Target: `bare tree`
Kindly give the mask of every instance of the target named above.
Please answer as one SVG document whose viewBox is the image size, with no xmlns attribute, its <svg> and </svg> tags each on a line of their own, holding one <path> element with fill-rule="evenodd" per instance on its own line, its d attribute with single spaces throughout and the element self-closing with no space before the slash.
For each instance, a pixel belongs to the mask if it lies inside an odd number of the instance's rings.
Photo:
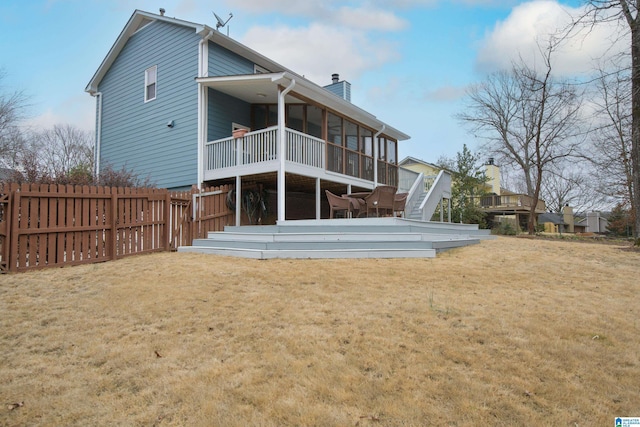
<svg viewBox="0 0 640 427">
<path fill-rule="evenodd" d="M 580 118 L 581 98 L 577 86 L 565 81 L 558 81 L 552 77 L 552 55 L 558 43 L 552 39 L 546 49 L 540 49 L 543 61 L 543 71 L 539 73 L 522 61 L 514 63 L 510 71 L 503 71 L 492 74 L 482 83 L 473 87 L 468 92 L 469 110 L 457 116 L 461 121 L 471 126 L 475 135 L 485 140 L 485 149 L 500 161 L 521 171 L 526 184 L 527 194 L 535 200 L 539 200 L 544 174 L 557 162 L 575 154 L 577 150 Z M 530 235 L 535 232 L 535 216 L 536 202 L 530 207 L 528 229 Z"/>
<path fill-rule="evenodd" d="M 583 163 L 578 167 L 574 167 L 572 162 L 563 162 L 553 167 L 546 175 L 542 183 L 541 194 L 546 203 L 547 210 L 554 212 L 561 212 L 563 207 L 567 205 L 571 206 L 577 211 L 589 211 L 606 204 L 606 197 L 597 191 L 596 192 L 597 184 L 593 179 L 594 175 L 590 170 L 585 170 Z"/>
<path fill-rule="evenodd" d="M 39 157 L 42 169 L 51 176 L 56 177 L 61 177 L 68 176 L 74 169 L 81 168 L 91 170 L 91 166 L 93 162 L 92 138 L 90 132 L 81 130 L 71 125 L 67 124 L 65 125 L 54 125 L 52 128 L 43 130 L 34 134 L 35 142 L 35 146 L 39 151 Z"/>
<path fill-rule="evenodd" d="M 638 12 L 640 0 L 586 0 L 587 12 L 576 22 L 591 25 L 595 25 L 605 22 L 616 22 L 625 26 L 628 31 L 620 36 L 630 36 L 631 72 L 631 145 L 630 155 L 631 167 L 631 191 L 632 197 L 631 202 L 635 218 L 634 223 L 634 237 L 636 246 L 640 246 L 640 213 L 640 192 L 640 19 Z"/>
<path fill-rule="evenodd" d="M 632 206 L 633 195 L 634 191 L 632 163 L 631 159 L 632 145 L 631 83 L 625 70 L 620 70 L 613 72 L 606 72 L 601 68 L 596 83 L 597 95 L 593 97 L 593 103 L 595 107 L 596 123 L 592 132 L 592 155 L 588 157 L 595 168 L 599 179 L 599 186 L 603 192 L 623 205 L 628 207 Z"/>
<path fill-rule="evenodd" d="M 3 93 L 1 83 L 6 74 L 0 69 L 0 164 L 10 168 L 15 166 L 16 151 L 21 140 L 20 130 L 18 126 L 23 117 L 24 111 L 27 106 L 27 99 L 23 91 L 16 91 L 9 93 Z"/>
<path fill-rule="evenodd" d="M 30 182 L 68 184 L 90 184 L 93 180 L 92 166 L 93 162 L 93 155 L 91 137 L 90 133 L 79 129 L 71 125 L 55 125 L 51 128 L 23 133 L 24 137 L 17 148 L 16 162 L 23 175 L 19 181 Z"/>
</svg>

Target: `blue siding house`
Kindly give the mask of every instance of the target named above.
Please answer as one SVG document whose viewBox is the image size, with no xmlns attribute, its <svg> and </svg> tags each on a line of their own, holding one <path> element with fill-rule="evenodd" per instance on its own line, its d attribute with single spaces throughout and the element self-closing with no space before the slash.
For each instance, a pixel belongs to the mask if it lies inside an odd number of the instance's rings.
<svg viewBox="0 0 640 427">
<path fill-rule="evenodd" d="M 325 210 L 324 189 L 339 193 L 370 190 L 379 184 L 398 185 L 398 141 L 407 140 L 408 136 L 351 103 L 351 85 L 334 74 L 329 85 L 323 88 L 208 26 L 137 10 L 133 14 L 87 86 L 86 91 L 96 98 L 96 172 L 108 165 L 118 169 L 124 166 L 142 176 L 149 176 L 156 186 L 177 189 L 195 186 L 230 184 L 235 185 L 238 204 L 243 188 L 258 187 L 273 194 L 277 202 L 271 208 L 278 220 L 322 217 Z M 299 203 L 310 205 L 310 209 L 299 209 Z"/>
</svg>

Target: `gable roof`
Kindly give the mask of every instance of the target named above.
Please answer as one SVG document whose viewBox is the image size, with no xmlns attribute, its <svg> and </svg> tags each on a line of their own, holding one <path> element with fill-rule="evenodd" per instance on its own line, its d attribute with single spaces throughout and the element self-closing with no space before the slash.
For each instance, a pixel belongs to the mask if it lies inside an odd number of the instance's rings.
<svg viewBox="0 0 640 427">
<path fill-rule="evenodd" d="M 538 216 L 538 222 L 541 223 L 552 223 L 558 225 L 563 225 L 565 224 L 563 215 L 562 214 L 554 213 L 543 213 Z"/>
<path fill-rule="evenodd" d="M 97 92 L 99 84 L 132 35 L 150 23 L 156 21 L 160 21 L 191 28 L 201 37 L 210 39 L 219 45 L 249 60 L 272 73 L 279 73 L 286 79 L 290 80 L 295 79 L 298 86 L 296 92 L 303 88 L 309 93 L 315 95 L 314 99 L 320 100 L 325 105 L 377 129 L 384 129 L 384 133 L 400 141 L 410 139 L 408 135 L 381 121 L 373 115 L 338 96 L 313 82 L 214 29 L 208 26 L 139 10 L 136 9 L 84 90 L 94 96 Z M 197 81 L 210 83 L 216 80 L 221 81 L 224 77 L 217 78 L 197 77 Z M 240 78 L 243 76 L 226 76 L 231 80 Z M 271 79 L 272 75 L 267 74 Z"/>
<path fill-rule="evenodd" d="M 241 55 L 262 67 L 273 72 L 286 70 L 285 67 L 234 40 L 209 26 L 147 12 L 136 9 L 114 43 L 92 78 L 84 90 L 93 95 L 97 90 L 98 85 L 124 47 L 131 36 L 150 23 L 157 21 L 164 22 L 193 29 L 195 33 L 202 37 L 208 36 L 218 44 L 228 49 L 233 52 Z"/>
<path fill-rule="evenodd" d="M 420 159 L 409 156 L 407 156 L 398 163 L 399 165 L 414 164 L 421 164 L 439 170 L 446 169 L 434 164 L 425 161 Z"/>
</svg>

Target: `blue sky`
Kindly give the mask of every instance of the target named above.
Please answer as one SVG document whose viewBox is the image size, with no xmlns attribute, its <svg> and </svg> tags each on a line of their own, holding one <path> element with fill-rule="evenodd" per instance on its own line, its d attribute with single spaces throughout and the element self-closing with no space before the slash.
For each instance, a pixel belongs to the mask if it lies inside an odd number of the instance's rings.
<svg viewBox="0 0 640 427">
<path fill-rule="evenodd" d="M 321 85 L 329 84 L 333 72 L 352 84 L 352 102 L 413 137 L 399 145 L 400 157 L 411 156 L 435 163 L 441 155 L 452 157 L 466 144 L 473 150 L 480 150 L 480 145 L 453 116 L 463 110 L 465 88 L 482 80 L 487 73 L 506 67 L 516 57 L 535 62 L 536 40 L 543 40 L 551 31 L 568 23 L 570 14 L 579 13 L 580 0 L 553 1 L 481 0 L 326 0 L 322 2 L 301 0 L 227 0 L 211 1 L 189 0 L 1 0 L 0 5 L 0 67 L 5 73 L 1 89 L 5 91 L 22 90 L 29 96 L 28 125 L 44 127 L 59 123 L 70 123 L 88 131 L 94 128 L 95 101 L 84 89 L 134 10 L 139 9 L 155 13 L 163 6 L 167 16 L 215 26 L 212 10 L 225 19 L 233 12 L 228 28 L 230 36 Z M 558 56 L 557 68 L 564 75 L 585 75 L 593 70 L 593 61 L 608 48 L 606 41 L 617 29 L 604 27 L 564 47 Z"/>
</svg>

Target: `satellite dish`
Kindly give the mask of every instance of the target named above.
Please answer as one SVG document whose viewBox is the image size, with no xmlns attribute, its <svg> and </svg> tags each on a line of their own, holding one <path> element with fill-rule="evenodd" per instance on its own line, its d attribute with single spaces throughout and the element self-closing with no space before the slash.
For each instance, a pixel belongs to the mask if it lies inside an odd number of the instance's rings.
<svg viewBox="0 0 640 427">
<path fill-rule="evenodd" d="M 216 28 L 219 32 L 219 29 L 225 26 L 233 16 L 233 14 L 231 13 L 229 14 L 229 18 L 225 21 L 214 12 L 212 12 L 214 15 L 217 21 Z"/>
</svg>

